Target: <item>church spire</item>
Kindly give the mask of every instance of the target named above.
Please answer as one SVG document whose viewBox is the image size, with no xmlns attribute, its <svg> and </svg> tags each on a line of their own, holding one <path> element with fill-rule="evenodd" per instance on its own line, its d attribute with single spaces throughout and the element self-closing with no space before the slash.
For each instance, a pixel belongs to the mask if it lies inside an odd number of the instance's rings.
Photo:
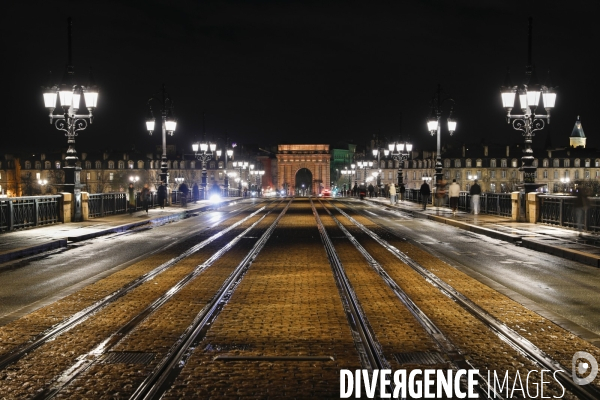
<svg viewBox="0 0 600 400">
<path fill-rule="evenodd" d="M 576 148 L 581 146 L 581 147 L 585 148 L 586 143 L 586 139 L 579 116 L 578 115 L 576 121 L 570 137 L 570 146 Z"/>
</svg>

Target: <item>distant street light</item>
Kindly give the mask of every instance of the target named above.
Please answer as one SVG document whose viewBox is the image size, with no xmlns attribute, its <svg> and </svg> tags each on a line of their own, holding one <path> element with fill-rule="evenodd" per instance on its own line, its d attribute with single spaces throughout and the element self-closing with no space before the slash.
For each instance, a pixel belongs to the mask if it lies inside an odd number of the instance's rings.
<svg viewBox="0 0 600 400">
<path fill-rule="evenodd" d="M 171 137 L 176 129 L 177 122 L 173 115 L 173 111 L 174 107 L 173 102 L 167 94 L 165 86 L 163 83 L 161 91 L 148 99 L 149 112 L 146 121 L 147 129 L 151 135 L 155 128 L 155 123 L 156 117 L 153 111 L 151 103 L 154 102 L 159 104 L 162 132 L 162 147 L 161 166 L 160 181 L 168 185 L 168 165 L 166 151 L 166 136 L 167 132 Z"/>
<path fill-rule="evenodd" d="M 233 149 L 228 147 L 229 143 L 226 143 L 226 147 L 224 152 L 221 150 L 216 150 L 216 155 L 217 159 L 221 157 L 222 153 L 224 156 L 224 162 L 225 160 L 224 167 L 225 165 L 224 172 L 224 187 L 225 197 L 228 197 L 229 193 L 229 176 L 227 172 L 228 162 L 228 158 L 232 158 L 233 154 Z"/>
<path fill-rule="evenodd" d="M 564 177 L 560 179 L 563 189 L 563 193 L 570 192 L 570 178 L 568 177 Z"/>
<path fill-rule="evenodd" d="M 503 106 L 507 111 L 507 123 L 512 124 L 514 129 L 523 132 L 525 143 L 523 152 L 521 169 L 523 173 L 523 185 L 526 193 L 535 191 L 545 184 L 535 184 L 535 177 L 537 168 L 534 164 L 534 159 L 532 145 L 532 139 L 536 131 L 542 130 L 545 126 L 545 119 L 550 124 L 550 111 L 555 106 L 556 94 L 548 79 L 547 85 L 540 85 L 531 59 L 532 47 L 532 18 L 529 18 L 528 57 L 528 63 L 526 67 L 527 82 L 519 86 L 513 86 L 510 81 L 509 70 L 504 84 L 501 88 L 501 94 Z M 522 115 L 510 115 L 518 92 Z M 542 98 L 546 114 L 541 115 L 536 113 L 541 99 Z"/>
<path fill-rule="evenodd" d="M 357 172 L 358 170 L 362 170 L 364 171 L 362 180 L 366 183 L 368 169 L 372 168 L 373 164 L 373 161 L 358 161 L 357 164 Z M 358 171 L 357 174 L 358 176 Z"/>
<path fill-rule="evenodd" d="M 193 143 L 192 146 L 196 158 L 202 163 L 202 178 L 201 185 L 204 191 L 203 195 L 206 200 L 207 193 L 206 191 L 207 185 L 207 175 L 206 164 L 212 157 L 216 149 L 216 144 L 208 142 Z"/>
<path fill-rule="evenodd" d="M 81 189 L 80 176 L 81 168 L 76 165 L 78 158 L 74 147 L 75 139 L 79 131 L 84 131 L 93 120 L 93 109 L 97 106 L 98 88 L 95 84 L 90 70 L 89 82 L 87 86 L 75 85 L 71 45 L 72 39 L 71 30 L 72 24 L 70 16 L 68 22 L 68 60 L 65 72 L 60 84 L 49 83 L 44 89 L 43 95 L 45 107 L 49 109 L 50 124 L 54 123 L 57 130 L 64 131 L 67 138 L 68 148 L 63 169 L 65 176 L 65 190 L 73 194 L 74 213 L 73 221 L 78 222 L 82 220 L 81 199 Z M 58 97 L 60 104 L 58 114 L 54 114 Z M 88 114 L 77 114 L 83 108 L 87 108 Z M 82 93 L 85 107 L 81 107 L 81 101 Z"/>
<path fill-rule="evenodd" d="M 452 117 L 453 110 L 455 102 L 452 98 L 446 97 L 442 98 L 441 85 L 439 84 L 436 92 L 430 103 L 431 110 L 431 114 L 428 120 L 427 125 L 431 135 L 435 135 L 437 132 L 437 149 L 435 171 L 436 183 L 441 181 L 443 178 L 441 156 L 441 127 L 440 120 L 443 112 L 442 105 L 447 101 L 452 103 L 447 120 L 447 125 L 450 135 L 452 135 L 456 129 L 457 123 Z"/>
<path fill-rule="evenodd" d="M 238 196 L 242 196 L 242 185 L 243 179 L 242 170 L 246 169 L 249 167 L 249 163 L 245 161 L 234 161 L 232 164 L 233 167 L 238 169 L 239 173 L 239 180 L 235 179 L 238 184 L 238 189 L 239 191 Z"/>
<path fill-rule="evenodd" d="M 139 180 L 139 177 L 137 176 L 130 176 L 129 178 L 130 182 L 134 184 L 134 188 Z"/>
<path fill-rule="evenodd" d="M 388 145 L 390 155 L 393 159 L 398 161 L 397 184 L 398 182 L 399 189 L 404 186 L 403 179 L 403 172 L 404 162 L 409 156 L 412 149 L 412 144 L 404 142 L 406 143 L 392 143 Z"/>
</svg>

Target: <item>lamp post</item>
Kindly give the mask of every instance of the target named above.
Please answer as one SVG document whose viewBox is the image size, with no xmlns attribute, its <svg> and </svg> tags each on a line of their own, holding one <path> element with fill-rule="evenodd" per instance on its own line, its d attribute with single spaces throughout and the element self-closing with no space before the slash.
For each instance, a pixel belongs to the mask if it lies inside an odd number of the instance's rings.
<svg viewBox="0 0 600 400">
<path fill-rule="evenodd" d="M 40 186 L 40 190 L 43 195 L 44 192 L 44 186 L 47 185 L 48 181 L 45 179 L 40 179 L 39 178 L 38 183 Z M 1 194 L 2 194 L 1 190 L 0 193 Z"/>
<path fill-rule="evenodd" d="M 441 127 L 440 120 L 443 112 L 442 105 L 446 102 L 451 102 L 450 110 L 447 121 L 448 130 L 451 136 L 456 128 L 457 123 L 452 117 L 453 110 L 455 102 L 452 98 L 446 97 L 442 97 L 441 86 L 439 83 L 438 85 L 437 91 L 434 95 L 430 103 L 431 113 L 427 123 L 428 129 L 432 135 L 437 134 L 437 149 L 435 169 L 436 175 L 435 173 L 436 183 L 442 180 L 443 176 L 442 173 L 441 150 Z"/>
<path fill-rule="evenodd" d="M 523 132 L 525 144 L 523 151 L 521 171 L 523 171 L 523 185 L 526 193 L 532 192 L 544 185 L 535 183 L 536 166 L 534 166 L 534 159 L 532 147 L 532 139 L 536 131 L 542 130 L 546 123 L 550 124 L 550 111 L 555 106 L 556 96 L 554 88 L 549 85 L 540 85 L 531 60 L 532 46 L 532 18 L 529 18 L 528 57 L 528 64 L 526 68 L 527 82 L 519 86 L 513 86 L 510 81 L 509 70 L 504 84 L 501 88 L 501 94 L 503 106 L 507 111 L 507 123 L 512 125 L 514 129 Z M 511 114 L 517 93 L 518 93 L 522 114 L 517 116 Z M 542 97 L 546 114 L 536 114 L 540 101 Z"/>
<path fill-rule="evenodd" d="M 571 192 L 570 191 L 570 178 L 568 177 L 564 177 L 560 179 L 563 189 L 563 193 Z"/>
<path fill-rule="evenodd" d="M 134 184 L 134 188 L 139 180 L 139 177 L 137 176 L 130 176 L 129 178 L 130 182 L 131 182 Z"/>
<path fill-rule="evenodd" d="M 207 175 L 206 164 L 212 157 L 213 153 L 216 149 L 216 144 L 208 142 L 193 143 L 192 146 L 196 159 L 202 162 L 202 178 L 201 185 L 204 192 L 202 197 L 206 198 L 207 179 Z"/>
<path fill-rule="evenodd" d="M 378 193 L 381 191 L 381 177 L 380 160 L 381 152 L 383 151 L 385 157 L 387 157 L 389 153 L 389 149 L 383 149 L 378 147 L 377 149 L 373 149 L 372 152 L 373 156 L 376 161 L 377 168 L 379 173 L 377 177 L 377 181 L 376 182 Z"/>
<path fill-rule="evenodd" d="M 388 145 L 390 155 L 393 159 L 398 161 L 397 181 L 399 188 L 404 186 L 403 179 L 403 172 L 404 162 L 409 156 L 412 149 L 412 144 L 404 142 L 406 143 L 392 143 Z"/>
<path fill-rule="evenodd" d="M 49 116 L 50 124 L 54 124 L 57 130 L 64 131 L 67 138 L 68 148 L 63 169 L 65 176 L 65 190 L 73 194 L 74 214 L 72 219 L 76 222 L 82 221 L 81 192 L 80 174 L 81 168 L 76 165 L 78 159 L 74 144 L 79 131 L 85 130 L 93 121 L 93 109 L 97 106 L 98 94 L 98 88 L 94 81 L 90 70 L 89 82 L 87 86 L 76 85 L 74 81 L 74 68 L 72 60 L 72 52 L 71 48 L 72 36 L 71 32 L 72 24 L 70 16 L 68 22 L 68 60 L 65 72 L 60 84 L 50 82 L 48 86 L 42 88 L 45 107 L 49 109 Z M 77 113 L 85 107 L 81 107 L 82 94 L 88 113 L 84 114 Z M 57 96 L 60 102 L 58 113 L 54 114 L 56 108 Z"/>
<path fill-rule="evenodd" d="M 173 115 L 173 102 L 168 95 L 164 84 L 163 83 L 161 91 L 148 99 L 149 112 L 146 121 L 147 129 L 151 135 L 155 128 L 155 121 L 156 117 L 152 108 L 152 102 L 158 103 L 160 111 L 162 132 L 162 147 L 161 166 L 160 181 L 165 183 L 165 186 L 168 182 L 168 167 L 166 151 L 166 136 L 167 132 L 171 137 L 176 129 L 177 122 Z"/>
<path fill-rule="evenodd" d="M 363 180 L 366 184 L 367 173 L 367 170 L 373 167 L 373 162 L 371 161 L 358 161 L 357 164 L 357 170 L 360 169 L 364 171 L 363 176 Z"/>
<path fill-rule="evenodd" d="M 224 175 L 224 186 L 225 196 L 223 197 L 228 197 L 229 185 L 228 173 L 227 172 L 228 158 L 231 158 L 233 155 L 233 149 L 228 148 L 226 143 L 226 147 L 224 152 L 221 150 L 216 150 L 216 153 L 217 159 L 221 157 L 222 153 L 224 156 L 225 164 Z"/>
<path fill-rule="evenodd" d="M 232 164 L 234 168 L 237 168 L 239 173 L 239 180 L 235 180 L 238 182 L 239 197 L 242 193 L 242 183 L 243 179 L 242 170 L 243 170 L 249 167 L 249 163 L 245 161 L 234 161 Z"/>
</svg>

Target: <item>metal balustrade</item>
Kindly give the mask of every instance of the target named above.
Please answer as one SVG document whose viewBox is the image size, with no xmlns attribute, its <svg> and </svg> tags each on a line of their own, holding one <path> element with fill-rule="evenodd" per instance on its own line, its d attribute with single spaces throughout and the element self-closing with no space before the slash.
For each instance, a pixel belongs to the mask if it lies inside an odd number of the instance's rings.
<svg viewBox="0 0 600 400">
<path fill-rule="evenodd" d="M 512 213 L 511 193 L 482 193 L 479 198 L 480 204 L 480 212 L 486 214 L 511 217 Z M 459 194 L 459 198 L 458 209 L 465 212 L 471 212 L 472 208 L 471 203 L 471 195 L 465 191 L 461 191 Z M 406 189 L 405 196 L 405 200 L 418 203 L 422 203 L 422 197 L 419 189 Z M 441 206 L 445 207 L 449 207 L 449 198 L 447 195 L 442 199 Z M 435 193 L 432 193 L 431 197 L 435 198 Z M 430 198 L 428 203 L 432 204 L 432 199 Z"/>
<path fill-rule="evenodd" d="M 59 221 L 61 201 L 62 197 L 59 195 L 52 195 L 48 196 L 34 196 L 7 198 L 0 199 L 0 232 L 11 231 L 17 229 L 23 229 L 33 227 L 58 223 Z"/>
<path fill-rule="evenodd" d="M 576 196 L 564 196 L 540 195 L 540 211 L 539 222 L 547 224 L 574 228 L 578 227 L 577 217 L 578 212 L 582 213 L 581 229 L 595 232 L 600 231 L 600 199 L 595 197 L 589 197 L 589 206 L 578 210 L 575 204 L 576 200 Z"/>
<path fill-rule="evenodd" d="M 102 217 L 102 216 L 119 214 L 127 212 L 127 195 L 123 191 L 118 193 L 104 193 L 90 194 L 88 200 L 88 211 L 89 209 L 88 217 L 93 218 Z"/>
</svg>

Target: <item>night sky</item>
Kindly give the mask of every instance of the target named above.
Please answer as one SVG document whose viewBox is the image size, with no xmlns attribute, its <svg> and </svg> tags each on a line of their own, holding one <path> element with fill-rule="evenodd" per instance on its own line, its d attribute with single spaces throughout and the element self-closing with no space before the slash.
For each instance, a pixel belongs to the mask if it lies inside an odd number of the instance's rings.
<svg viewBox="0 0 600 400">
<path fill-rule="evenodd" d="M 66 148 L 65 136 L 49 124 L 40 88 L 47 83 L 49 69 L 58 83 L 67 63 L 67 17 L 73 17 L 73 62 L 78 83 L 86 84 L 90 65 L 101 91 L 93 125 L 78 135 L 76 150 L 109 149 L 120 150 L 153 148 L 161 143 L 159 132 L 150 137 L 145 128 L 147 101 L 164 83 L 175 104 L 178 130 L 167 142 L 191 153 L 191 143 L 202 137 L 204 113 L 207 138 L 230 138 L 231 142 L 270 145 L 281 143 L 336 143 L 344 140 L 364 145 L 373 137 L 411 140 L 418 148 L 435 149 L 435 139 L 425 130 L 430 102 L 438 83 L 456 102 L 457 133 L 451 139 L 445 131 L 441 142 L 522 143 L 521 135 L 506 124 L 499 94 L 507 66 L 511 68 L 513 84 L 522 83 L 527 59 L 528 16 L 534 17 L 533 61 L 543 83 L 549 68 L 559 92 L 550 127 L 534 139 L 534 144 L 545 141 L 546 132 L 551 134 L 553 146 L 565 146 L 578 114 L 591 147 L 600 147 L 598 116 L 600 83 L 597 60 L 599 37 L 593 1 L 298 1 L 12 1 L 2 5 L 1 25 L 3 76 L 7 89 L 2 97 L 3 123 L 0 151 L 35 151 Z"/>
</svg>

